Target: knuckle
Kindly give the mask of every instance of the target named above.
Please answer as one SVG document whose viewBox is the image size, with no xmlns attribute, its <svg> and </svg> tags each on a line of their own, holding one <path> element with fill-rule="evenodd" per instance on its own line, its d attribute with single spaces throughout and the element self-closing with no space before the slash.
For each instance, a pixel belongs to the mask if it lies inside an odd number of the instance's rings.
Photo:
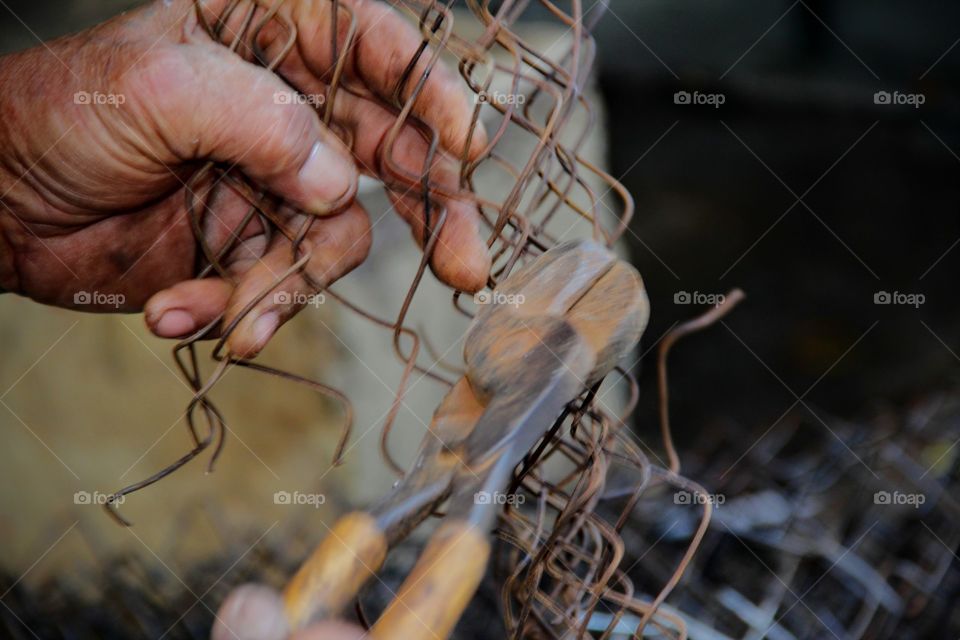
<svg viewBox="0 0 960 640">
<path fill-rule="evenodd" d="M 357 266 L 368 257 L 372 244 L 372 225 L 370 220 L 367 215 L 362 213 L 353 217 L 354 219 L 350 235 L 353 246 L 353 266 Z"/>
<path fill-rule="evenodd" d="M 317 137 L 317 124 L 314 113 L 306 105 L 296 104 L 274 104 L 270 102 L 268 112 L 264 114 L 264 121 L 270 123 L 261 140 L 263 152 L 273 160 L 274 173 L 281 174 L 300 167 L 306 160 L 313 146 L 313 142 Z M 270 101 L 274 92 L 272 88 L 265 86 L 259 92 Z"/>
<path fill-rule="evenodd" d="M 173 107 L 180 106 L 180 97 L 182 93 L 191 91 L 196 85 L 196 71 L 178 46 L 159 46 L 141 55 L 134 68 L 123 76 L 125 82 L 140 99 L 154 105 L 165 107 Z"/>
<path fill-rule="evenodd" d="M 129 71 L 122 76 L 120 91 L 129 96 L 127 103 L 137 117 L 141 130 L 151 138 L 157 137 L 176 157 L 183 158 L 194 156 L 196 141 L 195 97 L 200 85 L 197 71 L 179 46 L 159 46 L 145 53 L 130 54 L 140 56 Z"/>
<path fill-rule="evenodd" d="M 322 227 L 322 232 L 312 239 L 310 245 L 314 254 L 310 264 L 311 275 L 323 286 L 327 286 L 333 281 L 357 267 L 368 257 L 372 242 L 372 225 L 366 213 L 360 209 L 351 209 L 337 217 L 329 219 Z"/>
</svg>

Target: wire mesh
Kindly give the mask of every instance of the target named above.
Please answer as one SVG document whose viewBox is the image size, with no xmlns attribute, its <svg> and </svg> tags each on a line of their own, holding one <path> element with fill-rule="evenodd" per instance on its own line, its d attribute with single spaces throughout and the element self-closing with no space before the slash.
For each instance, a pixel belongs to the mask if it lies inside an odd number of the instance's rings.
<svg viewBox="0 0 960 640">
<path fill-rule="evenodd" d="M 587 10 L 582 2 L 466 2 L 469 12 L 453 12 L 453 2 L 408 1 L 392 3 L 415 23 L 424 40 L 392 91 L 395 122 L 377 149 L 378 174 L 388 191 L 402 198 L 414 193 L 422 209 L 422 259 L 396 317 L 378 318 L 319 282 L 309 283 L 353 312 L 393 333 L 394 348 L 404 367 L 393 405 L 382 428 L 382 459 L 399 475 L 403 469 L 392 454 L 388 438 L 411 375 L 414 371 L 448 385 L 453 383 L 424 361 L 421 346 L 428 337 L 406 324 L 408 312 L 438 244 L 449 199 L 472 202 L 488 236 L 491 288 L 517 268 L 569 236 L 578 221 L 585 221 L 594 239 L 611 247 L 625 230 L 634 211 L 631 197 L 615 179 L 584 157 L 583 150 L 597 118 L 586 91 L 596 49 L 589 31 L 606 8 L 602 2 Z M 535 627 L 549 637 L 584 632 L 597 604 L 643 615 L 638 636 L 648 621 L 667 629 L 653 614 L 679 576 L 679 571 L 652 602 L 637 597 L 619 566 L 624 548 L 618 532 L 627 514 L 610 524 L 594 513 L 611 457 L 642 470 L 638 496 L 654 470 L 638 447 L 619 437 L 628 416 L 611 416 L 593 388 L 577 401 L 526 461 L 511 490 L 529 493 L 536 510 L 505 508 L 498 534 L 502 542 L 496 565 L 505 571 L 503 596 L 506 627 L 516 636 L 529 637 Z M 193 449 L 154 476 L 116 492 L 118 498 L 154 483 L 208 450 L 210 469 L 224 446 L 224 419 L 209 394 L 230 366 L 248 367 L 306 385 L 343 403 L 346 415 L 337 460 L 348 442 L 351 424 L 350 399 L 330 386 L 227 353 L 224 344 L 246 314 L 293 275 L 307 278 L 310 249 L 303 241 L 316 218 L 284 212 L 286 205 L 253 186 L 238 172 L 209 162 L 188 184 L 188 210 L 202 260 L 197 276 L 231 277 L 221 262 L 255 219 L 273 234 L 285 234 L 290 244 L 289 267 L 227 324 L 222 316 L 174 348 L 176 363 L 195 393 L 186 416 Z M 197 13 L 209 35 L 237 54 L 282 75 L 283 60 L 296 47 L 298 32 L 283 3 L 231 2 L 213 22 L 198 3 Z M 461 157 L 453 159 L 439 150 L 439 134 L 414 115 L 428 77 L 441 60 L 453 61 L 473 102 L 473 115 Z M 351 2 L 328 1 L 332 63 L 322 76 L 323 98 L 316 107 L 324 123 L 331 124 L 337 105 L 348 94 L 363 95 L 364 90 L 345 79 L 359 32 Z M 223 246 L 210 246 L 203 238 L 204 216 L 216 216 L 217 191 L 228 188 L 245 199 L 250 209 Z M 556 47 L 541 51 L 525 40 L 517 24 L 532 10 L 539 11 L 566 33 Z M 423 165 L 413 169 L 398 156 L 398 135 L 411 125 L 430 146 Z M 198 341 L 216 336 L 214 372 L 204 379 L 198 359 Z M 459 290 L 453 294 L 451 313 L 472 317 L 469 303 Z M 545 471 L 549 458 L 565 458 L 568 467 L 556 481 Z M 671 472 L 660 474 L 682 487 L 699 490 Z M 636 402 L 636 384 L 628 373 L 621 372 Z M 484 142 L 480 154 L 467 153 L 477 140 Z"/>
<path fill-rule="evenodd" d="M 429 329 L 413 328 L 407 319 L 447 221 L 445 202 L 472 202 L 485 231 L 492 268 L 487 286 L 491 288 L 516 269 L 562 241 L 580 233 L 612 247 L 630 224 L 634 202 L 619 182 L 585 157 L 584 151 L 598 114 L 586 94 L 596 49 L 590 32 L 606 6 L 600 1 L 587 10 L 582 1 L 466 0 L 466 11 L 454 9 L 454 2 L 404 0 L 391 3 L 418 27 L 423 42 L 394 88 L 391 107 L 396 121 L 377 148 L 377 173 L 394 196 L 416 198 L 423 218 L 417 239 L 424 251 L 401 306 L 392 318 L 374 315 L 305 271 L 312 253 L 305 239 L 316 218 L 291 210 L 288 204 L 264 192 L 235 170 L 210 162 L 194 175 L 188 187 L 188 209 L 202 261 L 196 275 L 232 278 L 222 263 L 251 222 L 288 239 L 290 264 L 229 323 L 221 316 L 173 349 L 177 364 L 194 393 L 187 415 L 192 450 L 153 476 L 116 492 L 117 498 L 151 485 L 206 452 L 210 470 L 224 447 L 225 423 L 210 394 L 229 367 L 245 367 L 307 386 L 342 403 L 344 419 L 335 461 L 339 462 L 352 430 L 351 398 L 328 385 L 227 352 L 226 341 L 252 307 L 297 276 L 350 312 L 392 334 L 393 347 L 404 368 L 380 434 L 383 463 L 399 475 L 404 468 L 391 451 L 390 434 L 414 372 L 451 387 L 456 366 L 431 362 Z M 499 519 L 494 569 L 501 588 L 500 607 L 508 634 L 517 638 L 728 637 L 713 629 L 736 623 L 746 638 L 781 632 L 785 638 L 804 635 L 787 629 L 827 615 L 831 600 L 815 605 L 786 602 L 808 559 L 834 559 L 851 549 L 835 538 L 832 549 L 790 547 L 816 538 L 809 518 L 792 518 L 761 535 L 745 524 L 739 536 L 778 551 L 789 578 L 757 588 L 770 577 L 725 565 L 720 586 L 699 567 L 679 592 L 681 604 L 663 607 L 704 539 L 716 566 L 732 558 L 709 528 L 713 494 L 681 475 L 667 416 L 666 354 L 677 338 L 711 324 L 739 300 L 735 293 L 725 305 L 673 331 L 660 347 L 661 429 L 668 462 L 651 461 L 629 435 L 630 418 L 640 392 L 629 370 L 617 369 L 617 379 L 583 392 L 517 469 L 509 492 L 526 498 L 506 504 Z M 283 61 L 297 45 L 298 31 L 287 11 L 292 3 L 231 0 L 221 15 L 211 21 L 198 2 L 198 14 L 210 36 L 244 58 L 283 75 Z M 877 566 L 857 556 L 859 569 L 850 569 L 860 586 L 849 591 L 855 616 L 843 628 L 846 637 L 862 637 L 878 623 L 892 629 L 909 608 L 904 595 L 870 584 L 897 579 L 931 599 L 944 573 L 921 563 Z M 455 65 L 473 102 L 472 121 L 462 155 L 454 159 L 440 149 L 439 134 L 415 115 L 429 75 L 442 60 Z M 351 1 L 320 0 L 329 17 L 332 63 L 320 78 L 324 98 L 316 106 L 323 121 L 333 126 L 338 101 L 365 93 L 345 75 L 359 35 Z M 730 478 L 733 484 L 745 476 L 774 495 L 785 486 L 805 499 L 844 477 L 835 460 L 809 459 L 806 467 L 835 475 L 811 487 L 804 476 L 779 478 L 768 460 Z M 223 246 L 209 246 L 202 232 L 205 217 L 214 216 L 223 189 L 244 198 L 250 209 Z M 535 11 L 566 34 L 550 48 L 538 48 L 523 36 L 524 17 Z M 657 502 L 666 488 L 691 498 L 676 518 L 682 531 L 658 529 Z M 405 127 L 414 127 L 430 149 L 422 166 L 413 168 L 399 156 L 398 138 Z M 469 321 L 473 314 L 470 296 L 455 290 L 445 321 Z M 611 383 L 629 389 L 627 407 L 617 415 L 603 398 Z M 199 354 L 201 341 L 215 339 L 213 373 L 203 375 Z M 875 534 L 853 521 L 841 523 L 845 533 Z M 471 156 L 467 151 L 478 139 L 483 151 Z M 637 556 L 636 549 L 655 547 L 657 551 Z M 894 458 L 904 454 L 892 444 Z"/>
</svg>

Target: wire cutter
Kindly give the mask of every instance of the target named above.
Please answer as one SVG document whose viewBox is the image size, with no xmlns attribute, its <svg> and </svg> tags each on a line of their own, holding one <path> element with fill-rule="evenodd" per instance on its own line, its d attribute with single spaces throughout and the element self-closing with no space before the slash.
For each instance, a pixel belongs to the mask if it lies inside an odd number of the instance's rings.
<svg viewBox="0 0 960 640">
<path fill-rule="evenodd" d="M 638 271 L 592 240 L 559 244 L 514 272 L 499 284 L 475 316 L 465 339 L 466 372 L 438 405 L 411 469 L 387 496 L 369 510 L 352 512 L 340 518 L 290 581 L 283 594 L 285 613 L 292 631 L 317 620 L 338 615 L 384 563 L 388 551 L 445 502 L 447 513 L 394 598 L 369 632 L 373 640 L 447 638 L 482 580 L 490 553 L 490 534 L 515 468 L 562 415 L 566 406 L 585 390 L 599 382 L 638 341 L 646 325 L 650 309 Z"/>
</svg>

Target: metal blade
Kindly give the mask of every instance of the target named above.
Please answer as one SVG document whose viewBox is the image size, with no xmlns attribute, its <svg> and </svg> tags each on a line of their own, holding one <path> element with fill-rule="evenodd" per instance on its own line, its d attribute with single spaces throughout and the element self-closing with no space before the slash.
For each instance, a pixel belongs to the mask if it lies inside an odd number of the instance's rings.
<svg viewBox="0 0 960 640">
<path fill-rule="evenodd" d="M 496 498 L 509 482 L 512 471 L 535 444 L 541 439 L 562 413 L 566 405 L 582 391 L 584 385 L 575 370 L 583 368 L 583 353 L 585 346 L 574 334 L 573 338 L 562 343 L 555 349 L 545 347 L 532 352 L 525 384 L 510 395 L 494 397 L 475 428 L 463 444 L 465 467 L 458 476 L 448 510 L 450 516 L 463 518 L 480 527 L 490 528 L 501 505 Z"/>
</svg>

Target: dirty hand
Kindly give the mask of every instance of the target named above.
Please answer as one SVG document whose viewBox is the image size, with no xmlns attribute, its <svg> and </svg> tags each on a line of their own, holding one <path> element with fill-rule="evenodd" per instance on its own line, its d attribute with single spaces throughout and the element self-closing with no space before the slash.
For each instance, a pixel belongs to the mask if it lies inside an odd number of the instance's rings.
<svg viewBox="0 0 960 640">
<path fill-rule="evenodd" d="M 368 98 L 340 91 L 332 122 L 354 140 L 350 150 L 321 121 L 310 101 L 292 97 L 323 95 L 323 78 L 334 62 L 329 34 L 332 2 L 290 0 L 280 8 L 298 28 L 298 41 L 275 74 L 249 63 L 209 37 L 199 21 L 193 0 L 159 0 L 90 30 L 0 59 L 0 287 L 49 304 L 100 311 L 145 311 L 150 330 L 162 337 L 188 336 L 226 311 L 226 323 L 291 263 L 290 243 L 280 234 L 267 235 L 256 219 L 243 230 L 241 243 L 222 260 L 230 278 L 193 279 L 198 253 L 186 211 L 186 184 L 206 159 L 232 166 L 297 208 L 281 212 L 290 230 L 298 229 L 307 214 L 319 215 L 303 245 L 313 251 L 307 270 L 313 282 L 324 287 L 362 263 L 370 246 L 371 220 L 354 198 L 359 173 L 376 175 L 378 146 L 395 120 L 385 105 L 421 41 L 419 33 L 392 9 L 374 0 L 341 0 L 357 17 L 357 43 L 343 73 L 354 86 L 362 85 Z M 474 204 L 446 199 L 448 215 L 430 266 L 449 285 L 472 292 L 484 286 L 489 264 Z M 430 75 L 413 113 L 438 131 L 444 152 L 434 174 L 456 187 L 457 173 L 451 158 L 458 157 L 467 141 L 472 110 L 452 71 L 439 67 Z M 254 355 L 311 292 L 303 277 L 293 276 L 282 286 L 294 296 L 267 296 L 240 323 L 227 345 L 234 354 Z M 204 238 L 216 252 L 249 209 L 246 201 L 230 189 L 222 189 L 203 215 Z M 397 139 L 396 156 L 403 167 L 419 174 L 428 146 L 421 136 L 408 126 Z M 423 207 L 416 188 L 405 194 L 390 194 L 395 210 L 411 225 L 415 238 L 423 238 Z M 285 31 L 268 26 L 258 39 L 268 56 L 282 47 Z M 229 0 L 203 1 L 204 18 L 214 23 Z M 242 3 L 224 29 L 224 41 L 241 25 L 246 5 Z M 468 154 L 475 156 L 484 145 L 483 135 L 474 135 Z"/>
<path fill-rule="evenodd" d="M 246 584 L 234 590 L 224 603 L 218 612 L 210 640 L 360 640 L 365 632 L 359 627 L 338 621 L 331 621 L 316 624 L 289 636 L 280 595 L 274 590 L 262 585 Z"/>
</svg>

